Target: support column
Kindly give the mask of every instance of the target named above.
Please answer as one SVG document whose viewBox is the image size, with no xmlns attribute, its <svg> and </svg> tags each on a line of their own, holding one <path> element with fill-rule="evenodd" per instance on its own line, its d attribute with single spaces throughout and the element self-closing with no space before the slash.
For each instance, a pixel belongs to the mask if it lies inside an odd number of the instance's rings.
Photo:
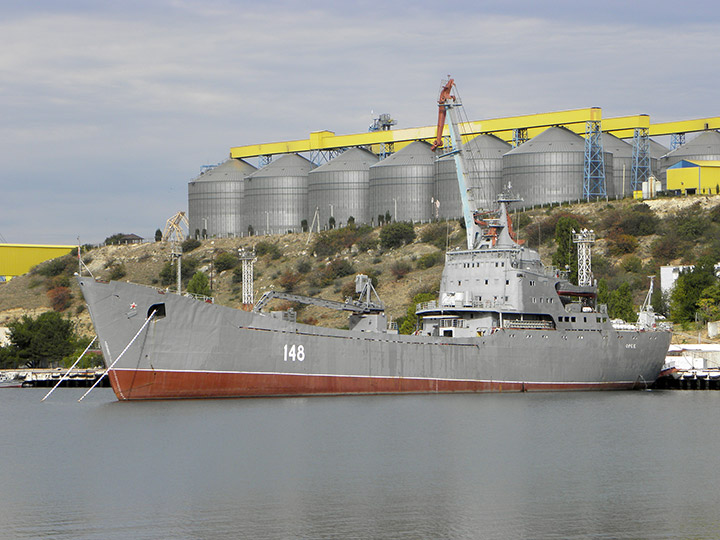
<svg viewBox="0 0 720 540">
<path fill-rule="evenodd" d="M 603 152 L 601 125 L 600 121 L 587 121 L 586 126 L 584 167 L 583 196 L 587 202 L 594 198 L 606 198 L 607 194 L 605 176 L 604 151 Z"/>
</svg>

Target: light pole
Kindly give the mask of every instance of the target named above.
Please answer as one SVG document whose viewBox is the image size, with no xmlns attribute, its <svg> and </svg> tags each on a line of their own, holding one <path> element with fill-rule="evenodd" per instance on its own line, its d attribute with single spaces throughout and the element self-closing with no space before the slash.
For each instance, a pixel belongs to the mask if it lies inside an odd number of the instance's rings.
<svg viewBox="0 0 720 540">
<path fill-rule="evenodd" d="M 270 234 L 269 229 L 269 211 L 266 211 L 266 229 L 265 234 L 268 235 Z"/>
<path fill-rule="evenodd" d="M 394 205 L 394 214 L 393 218 L 396 223 L 397 221 L 397 201 L 394 197 L 393 199 Z"/>
<path fill-rule="evenodd" d="M 207 224 L 208 218 L 206 217 L 203 218 L 204 224 L 204 226 L 202 234 L 203 239 L 206 239 L 207 237 Z"/>
<path fill-rule="evenodd" d="M 215 242 L 211 241 L 212 248 L 211 255 L 211 259 L 210 280 L 210 290 L 212 293 L 213 287 L 214 262 L 215 248 L 214 246 Z"/>
</svg>

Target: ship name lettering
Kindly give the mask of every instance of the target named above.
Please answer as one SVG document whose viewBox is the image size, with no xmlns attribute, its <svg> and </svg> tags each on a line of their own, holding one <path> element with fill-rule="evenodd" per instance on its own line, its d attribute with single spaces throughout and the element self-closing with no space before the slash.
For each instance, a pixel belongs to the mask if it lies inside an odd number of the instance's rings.
<svg viewBox="0 0 720 540">
<path fill-rule="evenodd" d="M 287 343 L 284 346 L 284 361 L 286 362 L 289 360 L 293 362 L 298 361 L 303 362 L 305 358 L 305 353 L 303 344 L 298 345 L 292 344 L 289 348 Z"/>
<path fill-rule="evenodd" d="M 636 348 L 636 344 L 626 344 L 625 347 L 626 349 L 630 349 L 630 348 L 634 349 Z"/>
</svg>

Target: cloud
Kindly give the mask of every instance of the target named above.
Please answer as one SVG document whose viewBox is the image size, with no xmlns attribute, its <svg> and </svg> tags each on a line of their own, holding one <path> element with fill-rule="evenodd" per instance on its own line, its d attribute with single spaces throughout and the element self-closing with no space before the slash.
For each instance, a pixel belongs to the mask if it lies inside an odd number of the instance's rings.
<svg viewBox="0 0 720 540">
<path fill-rule="evenodd" d="M 88 235 L 96 242 L 120 230 L 149 236 L 163 220 L 187 205 L 187 183 L 203 165 L 224 160 L 232 146 L 308 137 L 309 132 L 326 128 L 340 134 L 366 131 L 374 113 L 389 112 L 398 120 L 398 128 L 434 124 L 440 79 L 449 73 L 456 77 L 469 117 L 478 119 L 593 106 L 602 106 L 604 116 L 647 113 L 659 121 L 710 116 L 718 76 L 706 68 L 715 62 L 714 16 L 673 28 L 677 10 L 662 18 L 663 7 L 628 5 L 614 14 L 574 2 L 553 8 L 531 2 L 461 2 L 439 6 L 436 2 L 393 2 L 379 9 L 375 2 L 308 2 L 301 5 L 291 1 L 249 2 L 175 0 L 110 4 L 90 2 L 33 2 L 8 10 L 0 24 L 5 45 L 0 51 L 1 172 L 0 185 L 14 194 L 0 201 L 0 232 L 8 241 L 41 242 L 68 233 L 70 242 L 85 225 L 83 218 L 101 208 Z M 30 210 L 55 204 L 62 197 L 62 211 L 52 216 Z"/>
</svg>

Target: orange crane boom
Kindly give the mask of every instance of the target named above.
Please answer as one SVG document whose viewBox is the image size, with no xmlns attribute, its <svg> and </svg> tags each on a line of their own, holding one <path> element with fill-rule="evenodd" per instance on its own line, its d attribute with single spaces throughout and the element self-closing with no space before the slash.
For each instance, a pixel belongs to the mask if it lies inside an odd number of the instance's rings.
<svg viewBox="0 0 720 540">
<path fill-rule="evenodd" d="M 454 83 L 454 79 L 449 78 L 447 82 L 442 89 L 438 101 L 438 114 L 437 131 L 435 143 L 430 147 L 434 150 L 443 146 L 442 135 L 444 128 L 446 116 L 446 108 L 442 105 L 449 100 L 454 100 L 455 98 L 451 93 Z"/>
</svg>

